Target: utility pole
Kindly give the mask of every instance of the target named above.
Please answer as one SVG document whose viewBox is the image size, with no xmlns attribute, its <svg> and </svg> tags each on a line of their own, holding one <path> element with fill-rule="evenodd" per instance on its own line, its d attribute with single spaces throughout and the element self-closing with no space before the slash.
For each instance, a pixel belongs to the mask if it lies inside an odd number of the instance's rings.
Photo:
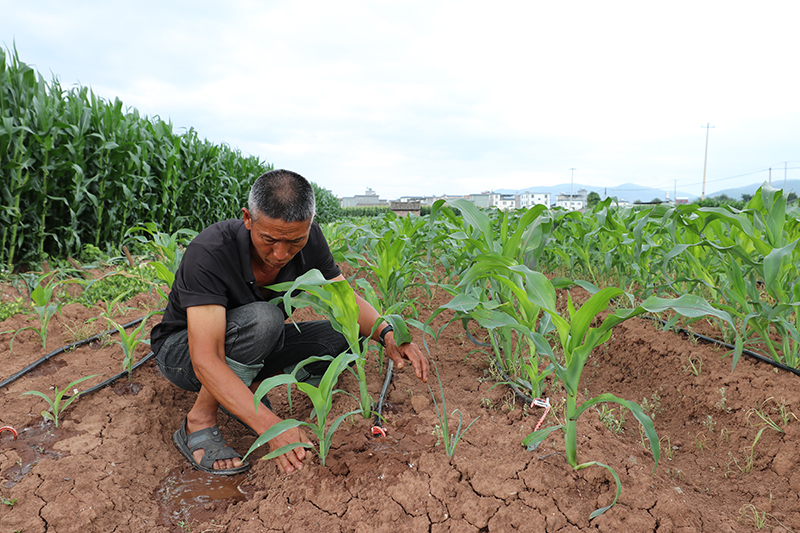
<svg viewBox="0 0 800 533">
<path fill-rule="evenodd" d="M 574 205 L 573 198 L 573 192 L 574 174 L 575 168 L 570 168 L 571 172 L 571 178 L 570 199 L 570 211 L 573 210 Z"/>
<path fill-rule="evenodd" d="M 708 146 L 709 130 L 715 127 L 711 127 L 709 122 L 706 126 L 700 126 L 707 129 L 705 152 L 705 157 L 704 166 L 703 181 L 701 197 L 701 201 L 705 199 L 705 184 L 706 180 L 707 158 Z"/>
<path fill-rule="evenodd" d="M 769 167 L 769 173 L 768 177 L 769 175 L 768 182 L 771 187 L 771 167 Z"/>
<path fill-rule="evenodd" d="M 676 205 L 677 203 L 677 181 L 675 178 L 674 183 L 674 192 L 673 201 Z"/>
<path fill-rule="evenodd" d="M 785 162 L 784 182 L 783 192 L 786 193 L 787 179 L 788 162 Z"/>
</svg>

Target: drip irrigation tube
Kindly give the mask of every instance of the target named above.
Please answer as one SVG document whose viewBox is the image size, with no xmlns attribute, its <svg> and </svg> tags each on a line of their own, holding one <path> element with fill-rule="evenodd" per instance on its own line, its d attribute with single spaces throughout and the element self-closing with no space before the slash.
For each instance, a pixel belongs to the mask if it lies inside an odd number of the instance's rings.
<svg viewBox="0 0 800 533">
<path fill-rule="evenodd" d="M 117 329 L 112 329 L 54 350 L 11 376 L 0 382 L 0 388 L 4 387 L 8 385 L 50 359 L 55 356 L 95 341 L 112 334 L 117 333 Z M 150 315 L 147 315 L 123 325 L 123 329 L 127 329 L 140 323 Z M 133 367 L 136 368 L 150 357 L 151 353 Z M 111 379 L 112 381 L 118 379 L 119 375 Z M 156 312 L 162 312 L 166 309 L 162 309 Z M 86 391 L 95 389 L 94 387 L 91 388 Z M 127 373 L 125 370 L 122 374 Z"/>
<path fill-rule="evenodd" d="M 87 394 L 101 389 L 113 383 L 130 372 L 125 370 L 110 378 L 79 393 L 81 395 Z M 154 354 L 151 350 L 149 353 L 132 366 L 130 373 L 137 369 L 154 356 Z"/>
<path fill-rule="evenodd" d="M 800 375 L 800 369 L 794 368 L 766 356 L 750 350 L 743 349 L 742 353 L 761 362 L 767 363 L 783 370 L 788 371 L 796 375 Z M 683 328 L 677 328 L 673 327 L 675 330 L 695 338 L 733 350 L 736 347 L 720 340 L 709 337 L 689 331 Z M 644 316 L 641 318 L 652 320 L 660 323 L 666 326 L 667 322 L 660 318 L 653 316 Z"/>
<path fill-rule="evenodd" d="M 392 378 L 393 368 L 394 364 L 391 358 L 389 361 L 385 379 L 379 398 L 373 425 L 374 428 L 382 428 L 381 414 L 387 391 Z M 379 430 L 376 432 L 373 428 L 373 435 L 384 434 Z"/>
<path fill-rule="evenodd" d="M 800 375 L 800 369 L 794 368 L 753 351 L 745 349 L 741 353 L 758 361 L 770 364 L 783 370 L 788 371 L 796 375 Z M 505 373 L 496 360 L 491 360 L 496 371 L 502 376 L 506 383 L 514 392 L 516 396 L 529 405 L 532 403 L 533 399 L 524 393 L 514 382 L 512 378 Z M 677 331 L 706 342 L 719 345 L 729 349 L 735 349 L 735 346 L 731 345 L 720 340 L 709 337 L 689 331 L 683 328 L 672 328 Z M 474 338 L 468 328 L 465 328 L 466 334 L 469 340 L 478 346 L 485 347 L 492 347 L 491 343 L 485 343 Z M 643 316 L 642 319 L 646 319 L 661 323 L 666 326 L 667 322 L 660 318 L 653 316 Z"/>
<path fill-rule="evenodd" d="M 498 363 L 496 359 L 491 361 L 495 369 L 503 378 L 508 386 L 514 391 L 515 395 L 528 405 L 533 404 L 533 398 L 525 394 L 514 382 L 510 376 L 508 376 Z M 485 347 L 492 347 L 492 344 L 480 341 L 474 338 L 467 327 L 466 332 L 468 339 L 478 346 Z"/>
</svg>

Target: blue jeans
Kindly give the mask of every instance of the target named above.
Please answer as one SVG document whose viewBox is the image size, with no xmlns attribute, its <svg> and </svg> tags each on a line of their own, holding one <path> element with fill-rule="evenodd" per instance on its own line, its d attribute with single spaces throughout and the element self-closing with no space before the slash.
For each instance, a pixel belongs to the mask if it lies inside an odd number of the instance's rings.
<svg viewBox="0 0 800 533">
<path fill-rule="evenodd" d="M 291 371 L 296 364 L 310 357 L 326 355 L 337 356 L 349 347 L 343 335 L 333 329 L 328 320 L 285 324 L 283 312 L 276 306 L 267 302 L 255 302 L 226 312 L 225 353 L 230 367 L 249 385 L 248 381 L 260 381 L 272 375 Z M 183 330 L 174 333 L 165 341 L 155 358 L 159 369 L 170 382 L 185 390 L 197 392 L 202 386 L 194 372 L 189 354 L 188 331 Z M 329 364 L 327 360 L 307 365 L 303 368 L 309 375 L 322 375 Z"/>
</svg>

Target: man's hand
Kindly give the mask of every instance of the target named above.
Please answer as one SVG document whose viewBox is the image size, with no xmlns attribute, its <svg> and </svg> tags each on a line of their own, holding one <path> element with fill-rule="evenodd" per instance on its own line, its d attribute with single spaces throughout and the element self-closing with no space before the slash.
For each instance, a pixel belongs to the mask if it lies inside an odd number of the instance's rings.
<svg viewBox="0 0 800 533">
<path fill-rule="evenodd" d="M 288 452 L 273 459 L 279 468 L 287 473 L 302 469 L 304 460 L 306 455 L 306 448 L 298 446 Z M 271 451 L 276 450 L 283 446 L 300 442 L 312 445 L 312 443 L 301 428 L 297 427 L 287 430 L 268 442 Z"/>
<path fill-rule="evenodd" d="M 386 349 L 386 353 L 394 363 L 398 370 L 403 368 L 407 359 L 413 366 L 416 377 L 426 384 L 428 379 L 429 362 L 415 343 L 406 343 L 398 346 L 395 342 L 393 332 L 389 332 L 385 337 Z"/>
</svg>

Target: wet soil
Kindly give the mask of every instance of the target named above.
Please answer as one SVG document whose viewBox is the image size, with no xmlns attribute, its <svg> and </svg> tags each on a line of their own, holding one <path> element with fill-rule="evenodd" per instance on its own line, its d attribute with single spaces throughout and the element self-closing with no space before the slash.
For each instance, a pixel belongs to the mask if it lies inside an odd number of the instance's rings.
<svg viewBox="0 0 800 533">
<path fill-rule="evenodd" d="M 663 446 L 658 469 L 633 416 L 615 409 L 602 422 L 600 412 L 592 408 L 579 418 L 579 462 L 598 461 L 615 468 L 624 486 L 618 504 L 591 521 L 591 511 L 611 503 L 616 485 L 607 470 L 596 466 L 575 471 L 565 462 L 563 438 L 556 431 L 533 453 L 520 444 L 540 419 L 542 409 L 521 404 L 505 386 L 496 386 L 485 354 L 467 339 L 459 323 L 447 327 L 437 343 L 428 343 L 444 384 L 447 410 L 460 409 L 465 424 L 478 419 L 456 446 L 453 458 L 446 455 L 430 390 L 407 370 L 397 373 L 390 386 L 385 411 L 387 438 L 371 435 L 372 421 L 353 415 L 336 431 L 325 468 L 315 456 L 301 472 L 281 475 L 273 462 L 258 460 L 267 450 L 257 450 L 250 472 L 227 478 L 194 472 L 170 441 L 195 397 L 171 385 L 150 362 L 112 386 L 79 398 L 63 414 L 58 428 L 43 419 L 44 399 L 21 393 L 35 389 L 50 395 L 78 378 L 96 373 L 108 377 L 122 370 L 122 349 L 116 344 L 97 343 L 62 354 L 0 390 L 0 424 L 16 427 L 19 437 L 0 431 L 0 532 L 276 532 L 280 531 L 371 532 L 395 531 L 466 532 L 751 532 L 762 519 L 768 531 L 800 531 L 800 435 L 798 377 L 743 357 L 733 372 L 723 349 L 660 330 L 647 320 L 635 319 L 617 326 L 611 340 L 592 354 L 579 387 L 584 398 L 607 392 L 640 403 L 652 417 Z M 76 340 L 76 331 L 92 334 L 105 328 L 87 321 L 100 313 L 73 303 L 51 322 L 45 350 L 34 331 L 21 332 L 9 351 L 10 334 L 0 334 L 0 380 L 7 377 L 48 352 Z M 255 439 L 242 426 L 220 413 L 219 422 L 229 444 L 244 453 Z M 131 320 L 163 305 L 154 295 L 138 295 L 117 321 Z M 552 386 L 547 392 L 554 407 L 544 425 L 563 418 L 562 391 Z M 368 366 L 369 389 L 376 398 L 384 378 L 376 362 Z M 295 393 L 291 417 L 308 419 L 311 405 Z M 0 322 L 0 332 L 37 324 L 22 315 Z M 286 395 L 273 391 L 270 398 L 279 416 L 291 416 Z M 357 408 L 353 398 L 337 394 L 333 416 Z M 357 395 L 357 380 L 345 372 L 338 386 Z M 420 302 L 422 319 L 448 298 Z M 102 380 L 96 377 L 77 386 L 83 389 Z M 145 345 L 138 347 L 137 358 L 149 353 Z M 458 413 L 450 418 L 451 432 L 458 423 Z M 777 423 L 769 428 L 758 412 Z M 5 286 L 5 299 L 15 289 Z"/>
</svg>

